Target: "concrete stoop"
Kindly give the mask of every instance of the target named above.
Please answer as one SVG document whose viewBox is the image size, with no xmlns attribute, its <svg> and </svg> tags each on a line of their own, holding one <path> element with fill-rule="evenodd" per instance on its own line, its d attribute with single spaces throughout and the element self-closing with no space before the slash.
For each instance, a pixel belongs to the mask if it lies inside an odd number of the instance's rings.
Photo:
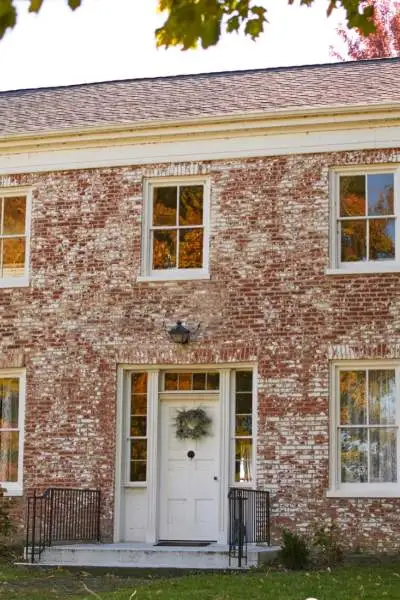
<svg viewBox="0 0 400 600">
<path fill-rule="evenodd" d="M 174 547 L 154 546 L 149 544 L 129 543 L 119 543 L 117 544 L 98 544 L 64 545 L 56 546 L 46 549 L 42 554 L 38 564 L 44 566 L 68 567 L 139 568 L 199 569 L 222 570 L 237 568 L 237 559 L 233 558 L 229 565 L 229 548 L 215 543 L 205 547 L 192 547 L 180 546 Z M 273 560 L 277 555 L 279 547 L 249 545 L 247 551 L 247 562 L 243 559 L 242 568 L 258 567 Z"/>
</svg>

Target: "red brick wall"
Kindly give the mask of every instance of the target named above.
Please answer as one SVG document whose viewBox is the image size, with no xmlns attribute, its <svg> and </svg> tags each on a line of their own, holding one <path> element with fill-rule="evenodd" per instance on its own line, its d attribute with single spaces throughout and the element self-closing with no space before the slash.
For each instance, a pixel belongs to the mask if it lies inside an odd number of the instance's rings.
<svg viewBox="0 0 400 600">
<path fill-rule="evenodd" d="M 117 363 L 190 363 L 258 360 L 259 369 L 259 413 L 258 476 L 260 485 L 274 486 L 274 525 L 295 524 L 301 529 L 333 517 L 344 531 L 347 545 L 390 550 L 400 545 L 396 512 L 400 510 L 400 500 L 326 499 L 328 481 L 328 360 L 337 356 L 361 358 L 400 357 L 400 274 L 327 276 L 329 218 L 328 173 L 331 166 L 388 162 L 396 151 L 367 151 L 181 164 L 101 169 L 12 176 L 13 183 L 33 185 L 31 261 L 31 287 L 0 290 L 0 363 L 4 366 L 27 366 L 27 396 L 25 456 L 25 490 L 50 485 L 100 486 L 105 496 L 104 519 L 112 531 L 115 440 L 116 374 Z M 143 176 L 208 173 L 211 180 L 211 281 L 136 283 L 140 262 Z M 168 340 L 165 326 L 179 318 L 202 324 L 197 342 L 178 348 Z"/>
</svg>

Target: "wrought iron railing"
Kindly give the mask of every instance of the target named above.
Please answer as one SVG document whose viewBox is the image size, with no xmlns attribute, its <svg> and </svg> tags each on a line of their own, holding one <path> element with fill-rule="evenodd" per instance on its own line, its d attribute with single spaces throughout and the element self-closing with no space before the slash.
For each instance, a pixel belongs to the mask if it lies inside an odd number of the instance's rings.
<svg viewBox="0 0 400 600">
<path fill-rule="evenodd" d="M 100 490 L 86 489 L 49 488 L 40 496 L 34 491 L 32 496 L 28 497 L 27 512 L 26 543 L 26 558 L 33 563 L 37 561 L 46 547 L 59 542 L 81 542 L 100 541 Z"/>
<path fill-rule="evenodd" d="M 270 499 L 268 491 L 254 490 L 232 487 L 229 491 L 228 497 L 229 501 L 229 565 L 233 558 L 237 559 L 237 566 L 242 567 L 244 560 L 247 564 L 247 550 L 248 544 L 270 544 Z"/>
</svg>

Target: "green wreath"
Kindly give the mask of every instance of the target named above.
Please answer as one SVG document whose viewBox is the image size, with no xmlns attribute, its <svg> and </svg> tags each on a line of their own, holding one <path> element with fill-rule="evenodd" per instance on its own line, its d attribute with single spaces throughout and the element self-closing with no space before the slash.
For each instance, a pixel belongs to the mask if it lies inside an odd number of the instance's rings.
<svg viewBox="0 0 400 600">
<path fill-rule="evenodd" d="M 178 411 L 175 422 L 176 426 L 176 437 L 181 440 L 188 439 L 192 439 L 196 440 L 208 435 L 209 434 L 209 430 L 212 420 L 202 408 L 197 408 L 188 410 L 183 409 Z"/>
</svg>

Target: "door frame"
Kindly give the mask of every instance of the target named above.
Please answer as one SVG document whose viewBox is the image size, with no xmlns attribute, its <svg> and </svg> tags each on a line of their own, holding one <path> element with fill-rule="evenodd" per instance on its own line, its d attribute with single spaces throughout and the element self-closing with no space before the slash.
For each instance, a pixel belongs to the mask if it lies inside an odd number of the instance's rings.
<svg viewBox="0 0 400 600">
<path fill-rule="evenodd" d="M 160 448 L 159 439 L 160 417 L 160 374 L 164 371 L 218 371 L 220 375 L 219 401 L 220 421 L 219 425 L 220 453 L 219 469 L 220 477 L 219 496 L 217 512 L 217 543 L 225 545 L 228 540 L 228 493 L 231 482 L 231 376 L 232 370 L 249 369 L 253 371 L 254 381 L 257 381 L 257 366 L 254 361 L 244 363 L 214 363 L 202 365 L 160 365 L 120 364 L 117 368 L 116 443 L 115 465 L 114 508 L 114 526 L 113 539 L 116 544 L 123 538 L 121 504 L 124 484 L 122 477 L 123 439 L 123 427 L 124 409 L 128 387 L 126 383 L 131 373 L 135 371 L 146 371 L 148 375 L 148 458 L 148 474 L 146 484 L 130 484 L 130 487 L 147 487 L 147 504 L 149 509 L 147 517 L 146 542 L 154 545 L 159 539 L 160 510 L 159 505 L 160 491 L 160 462 L 159 458 Z M 254 453 L 257 442 L 256 419 L 254 419 L 253 443 Z M 253 414 L 257 416 L 256 384 L 252 393 L 254 395 Z M 256 481 L 256 472 L 254 472 L 254 481 Z"/>
</svg>

